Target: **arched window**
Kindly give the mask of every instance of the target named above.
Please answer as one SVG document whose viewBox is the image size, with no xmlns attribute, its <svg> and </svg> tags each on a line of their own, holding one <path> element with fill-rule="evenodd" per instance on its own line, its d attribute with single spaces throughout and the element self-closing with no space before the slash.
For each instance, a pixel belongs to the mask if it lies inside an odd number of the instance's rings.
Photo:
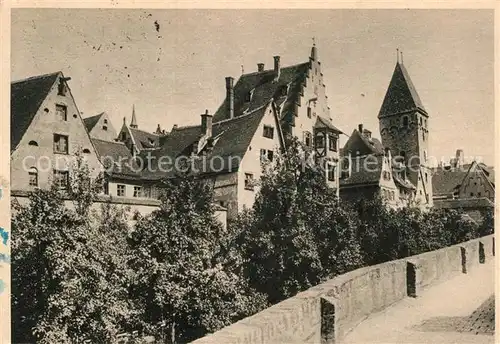
<svg viewBox="0 0 500 344">
<path fill-rule="evenodd" d="M 38 171 L 35 167 L 31 167 L 28 171 L 29 177 L 29 186 L 36 187 L 38 187 Z"/>
<path fill-rule="evenodd" d="M 29 142 L 28 145 L 33 146 L 38 146 L 38 143 L 35 141 L 33 140 Z"/>
<path fill-rule="evenodd" d="M 404 127 L 408 127 L 409 121 L 408 116 L 403 116 L 402 121 L 402 126 Z"/>
<path fill-rule="evenodd" d="M 88 154 L 90 154 L 90 150 L 86 148 L 84 150 L 83 148 L 83 153 Z"/>
</svg>

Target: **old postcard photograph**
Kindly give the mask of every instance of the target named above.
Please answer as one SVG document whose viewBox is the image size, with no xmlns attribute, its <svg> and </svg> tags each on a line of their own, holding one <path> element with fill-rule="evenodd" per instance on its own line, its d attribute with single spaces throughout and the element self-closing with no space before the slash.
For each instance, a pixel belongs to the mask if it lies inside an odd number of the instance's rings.
<svg viewBox="0 0 500 344">
<path fill-rule="evenodd" d="M 239 8 L 234 3 L 226 8 L 178 8 L 181 4 L 148 5 L 117 3 L 84 8 L 1 5 L 4 30 L 1 46 L 4 55 L 1 146 L 5 157 L 0 182 L 0 291 L 5 343 L 160 343 L 233 344 L 289 343 L 346 344 L 495 343 L 495 177 L 496 169 L 495 82 L 495 5 L 478 8 L 397 8 L 356 6 L 304 8 Z"/>
</svg>

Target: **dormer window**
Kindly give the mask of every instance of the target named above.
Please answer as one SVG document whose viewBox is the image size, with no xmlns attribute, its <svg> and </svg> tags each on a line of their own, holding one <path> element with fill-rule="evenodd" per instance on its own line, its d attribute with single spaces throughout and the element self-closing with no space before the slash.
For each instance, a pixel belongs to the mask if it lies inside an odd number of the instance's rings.
<svg viewBox="0 0 500 344">
<path fill-rule="evenodd" d="M 281 96 L 286 96 L 288 92 L 288 87 L 289 86 L 285 85 L 281 87 Z"/>
<path fill-rule="evenodd" d="M 251 90 L 246 94 L 245 98 L 245 102 L 250 102 L 252 99 L 253 94 L 254 90 L 253 89 Z"/>
</svg>

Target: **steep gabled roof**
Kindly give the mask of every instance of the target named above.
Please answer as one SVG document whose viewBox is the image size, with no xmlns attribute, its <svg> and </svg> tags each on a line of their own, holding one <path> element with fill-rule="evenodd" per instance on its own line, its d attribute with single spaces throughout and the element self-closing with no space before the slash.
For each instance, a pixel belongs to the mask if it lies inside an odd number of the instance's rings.
<svg viewBox="0 0 500 344">
<path fill-rule="evenodd" d="M 451 195 L 457 191 L 468 172 L 463 170 L 457 169 L 449 169 L 439 168 L 434 171 L 432 178 L 432 187 L 434 196 L 443 195 Z"/>
<path fill-rule="evenodd" d="M 11 152 L 15 149 L 21 140 L 24 134 L 30 125 L 38 110 L 52 88 L 58 76 L 61 72 L 32 77 L 27 79 L 11 82 L 11 86 L 11 145 Z"/>
<path fill-rule="evenodd" d="M 342 153 L 347 155 L 350 150 L 353 157 L 358 151 L 361 156 L 370 154 L 381 155 L 385 154 L 384 149 L 382 144 L 378 139 L 373 137 L 369 138 L 362 134 L 355 128 L 350 137 L 342 149 Z"/>
<path fill-rule="evenodd" d="M 404 112 L 414 110 L 420 110 L 427 113 L 406 69 L 404 65 L 398 61 L 396 65 L 378 116 L 379 118 Z"/>
<path fill-rule="evenodd" d="M 277 105 L 281 106 L 282 109 L 281 114 L 287 114 L 293 110 L 295 105 L 298 100 L 308 73 L 310 62 L 309 62 L 281 68 L 279 79 L 274 82 L 275 76 L 274 70 L 269 70 L 245 74 L 240 77 L 234 86 L 234 116 L 236 117 L 255 110 L 269 103 L 271 99 L 274 99 Z M 226 103 L 228 99 L 225 99 L 214 115 L 214 122 L 223 120 L 228 118 Z M 246 101 L 247 97 L 250 92 L 252 92 L 252 96 L 249 102 Z M 283 92 L 285 86 L 287 91 Z"/>
<path fill-rule="evenodd" d="M 117 177 L 132 177 L 138 179 L 140 178 L 141 172 L 131 153 L 124 143 L 107 141 L 93 138 L 92 141 L 97 152 L 99 158 L 108 173 Z"/>
<path fill-rule="evenodd" d="M 243 158 L 249 147 L 251 141 L 268 108 L 268 104 L 248 114 L 236 117 L 232 119 L 217 122 L 213 124 L 212 131 L 214 140 L 212 152 L 205 159 L 211 159 L 212 163 L 208 162 L 205 167 L 199 169 L 201 173 L 221 173 L 238 170 L 239 164 Z M 165 157 L 171 158 L 163 161 L 175 161 L 176 158 L 190 156 L 193 145 L 202 137 L 201 126 L 188 126 L 175 128 L 163 140 L 162 146 L 159 150 L 151 152 L 153 163 L 158 162 L 160 158 Z M 162 178 L 174 176 L 176 171 L 162 172 L 158 173 L 158 168 L 153 168 L 154 172 L 146 173 L 145 176 L 150 177 Z"/>
<path fill-rule="evenodd" d="M 90 132 L 98 122 L 101 117 L 104 113 L 105 112 L 103 112 L 99 114 L 94 116 L 88 117 L 83 119 L 84 122 L 88 132 Z"/>
</svg>

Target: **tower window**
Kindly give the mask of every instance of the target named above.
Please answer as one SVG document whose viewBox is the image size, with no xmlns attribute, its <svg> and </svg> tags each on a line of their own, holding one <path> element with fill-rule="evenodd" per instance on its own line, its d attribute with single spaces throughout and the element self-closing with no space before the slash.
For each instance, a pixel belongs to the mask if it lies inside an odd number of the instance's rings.
<svg viewBox="0 0 500 344">
<path fill-rule="evenodd" d="M 408 116 L 404 116 L 402 119 L 402 126 L 404 127 L 408 127 L 409 121 Z"/>
</svg>

